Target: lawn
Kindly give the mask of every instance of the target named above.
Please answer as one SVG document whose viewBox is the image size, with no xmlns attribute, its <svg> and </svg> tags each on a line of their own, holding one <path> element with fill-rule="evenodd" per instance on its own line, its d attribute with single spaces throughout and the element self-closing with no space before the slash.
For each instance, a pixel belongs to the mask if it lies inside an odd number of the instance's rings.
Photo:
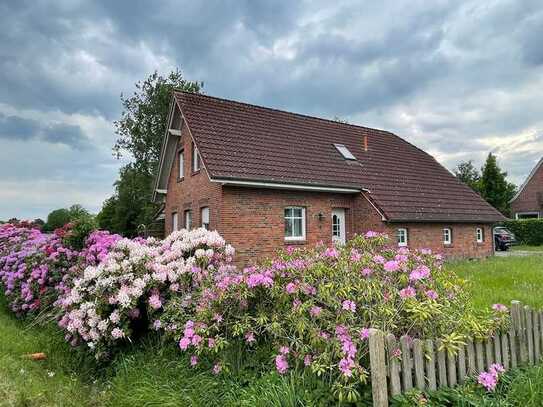
<svg viewBox="0 0 543 407">
<path fill-rule="evenodd" d="M 509 304 L 513 298 L 533 307 L 543 308 L 543 257 L 537 255 L 529 256 L 492 257 L 484 260 L 462 261 L 449 263 L 444 266 L 455 272 L 460 276 L 468 281 L 468 285 L 472 295 L 474 304 L 480 308 L 487 307 L 495 303 Z"/>
<path fill-rule="evenodd" d="M 538 252 L 543 253 L 543 246 L 523 245 L 516 245 L 511 247 L 511 250 L 515 251 L 519 251 Z"/>
</svg>

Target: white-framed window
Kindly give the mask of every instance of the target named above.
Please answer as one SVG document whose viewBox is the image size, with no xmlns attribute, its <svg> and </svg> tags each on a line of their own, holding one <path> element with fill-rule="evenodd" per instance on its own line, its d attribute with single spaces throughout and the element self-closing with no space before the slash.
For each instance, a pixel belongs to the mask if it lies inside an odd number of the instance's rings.
<svg viewBox="0 0 543 407">
<path fill-rule="evenodd" d="M 408 242 L 408 232 L 406 228 L 401 228 L 397 229 L 397 240 L 398 246 L 407 246 Z"/>
<path fill-rule="evenodd" d="M 514 215 L 517 220 L 522 219 L 537 219 L 540 217 L 540 213 L 536 211 L 532 212 L 518 212 Z"/>
<path fill-rule="evenodd" d="M 179 166 L 178 173 L 178 178 L 180 179 L 184 178 L 184 152 L 185 151 L 181 150 L 178 155 L 178 162 Z"/>
<path fill-rule="evenodd" d="M 192 229 L 192 211 L 190 210 L 185 210 L 184 215 L 184 225 L 185 229 L 190 230 Z"/>
<path fill-rule="evenodd" d="M 172 215 L 172 232 L 178 230 L 178 224 L 179 226 L 178 219 L 178 214 L 177 212 L 173 212 Z"/>
<path fill-rule="evenodd" d="M 483 228 L 479 227 L 477 227 L 476 230 L 476 239 L 477 243 L 483 243 L 484 241 L 484 233 Z"/>
<path fill-rule="evenodd" d="M 452 232 L 451 228 L 444 228 L 443 231 L 443 242 L 445 245 L 449 245 L 452 244 Z"/>
<path fill-rule="evenodd" d="M 202 207 L 201 210 L 201 225 L 204 229 L 209 230 L 210 220 L 210 212 L 209 207 Z"/>
<path fill-rule="evenodd" d="M 199 171 L 200 169 L 200 158 L 198 150 L 195 143 L 193 143 L 192 146 L 192 171 L 195 172 Z"/>
<path fill-rule="evenodd" d="M 306 212 L 304 207 L 286 207 L 284 211 L 285 229 L 285 240 L 290 241 L 305 240 L 306 236 L 306 220 L 305 216 Z"/>
</svg>

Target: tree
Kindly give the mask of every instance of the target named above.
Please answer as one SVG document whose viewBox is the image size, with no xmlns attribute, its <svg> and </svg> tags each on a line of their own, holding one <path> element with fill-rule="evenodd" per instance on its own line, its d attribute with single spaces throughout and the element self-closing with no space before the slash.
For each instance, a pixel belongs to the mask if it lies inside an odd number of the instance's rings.
<svg viewBox="0 0 543 407">
<path fill-rule="evenodd" d="M 65 208 L 61 208 L 52 211 L 48 214 L 46 223 L 44 226 L 44 231 L 54 231 L 55 229 L 63 227 L 66 224 L 70 222 L 71 218 L 70 211 Z"/>
<path fill-rule="evenodd" d="M 481 171 L 482 173 L 480 182 L 481 188 L 480 192 L 483 198 L 498 210 L 507 216 L 510 216 L 511 210 L 510 201 L 514 196 L 516 192 L 516 186 L 506 180 L 507 172 L 503 172 L 499 167 L 495 156 L 490 152 Z"/>
<path fill-rule="evenodd" d="M 476 192 L 480 193 L 481 187 L 481 177 L 480 173 L 473 164 L 472 160 L 467 161 L 459 163 L 454 171 L 455 176 L 461 181 L 472 188 Z"/>
<path fill-rule="evenodd" d="M 119 120 L 114 122 L 117 139 L 113 149 L 115 156 L 119 158 L 128 153 L 134 160 L 120 169 L 119 178 L 115 183 L 115 194 L 104 202 L 102 209 L 98 216 L 99 227 L 128 236 L 133 236 L 137 234 L 137 227 L 141 224 L 151 224 L 153 215 L 158 210 L 157 205 L 151 202 L 154 177 L 157 170 L 161 147 L 162 139 L 166 131 L 167 121 L 172 93 L 174 89 L 193 92 L 199 92 L 203 84 L 199 82 L 186 81 L 179 70 L 175 70 L 164 77 L 155 72 L 142 82 L 136 82 L 136 90 L 132 96 L 126 98 L 121 94 L 121 100 L 123 111 Z"/>
</svg>

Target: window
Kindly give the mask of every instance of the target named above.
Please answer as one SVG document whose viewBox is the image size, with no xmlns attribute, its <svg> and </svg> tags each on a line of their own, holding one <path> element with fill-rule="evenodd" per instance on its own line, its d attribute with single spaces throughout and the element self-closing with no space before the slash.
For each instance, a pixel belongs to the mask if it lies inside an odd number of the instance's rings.
<svg viewBox="0 0 543 407">
<path fill-rule="evenodd" d="M 335 147 L 345 159 L 352 160 L 356 160 L 356 158 L 348 149 L 345 145 L 341 144 L 334 144 Z"/>
<path fill-rule="evenodd" d="M 210 214 L 209 207 L 202 207 L 201 210 L 201 225 L 204 229 L 209 230 L 210 218 Z"/>
<path fill-rule="evenodd" d="M 305 230 L 305 208 L 301 207 L 287 207 L 284 212 L 285 224 L 285 240 L 305 240 L 306 233 Z"/>
<path fill-rule="evenodd" d="M 515 217 L 517 220 L 522 219 L 538 219 L 539 217 L 539 212 L 519 212 L 515 214 Z"/>
<path fill-rule="evenodd" d="M 200 158 L 198 150 L 195 144 L 193 142 L 192 147 L 192 171 L 195 172 L 199 171 L 200 169 Z"/>
<path fill-rule="evenodd" d="M 477 229 L 476 227 L 476 239 L 477 243 L 483 243 L 484 241 L 484 233 L 482 228 L 478 227 Z"/>
<path fill-rule="evenodd" d="M 408 236 L 407 229 L 403 228 L 399 228 L 397 231 L 397 238 L 398 246 L 407 246 L 408 238 Z"/>
<path fill-rule="evenodd" d="M 172 215 L 172 232 L 178 230 L 178 214 L 177 212 L 173 212 Z"/>
<path fill-rule="evenodd" d="M 179 166 L 178 177 L 179 179 L 183 179 L 184 177 L 184 152 L 182 149 L 179 153 L 179 158 L 178 162 Z"/>
<path fill-rule="evenodd" d="M 445 245 L 449 245 L 452 244 L 452 230 L 449 228 L 444 228 L 443 231 L 443 242 Z"/>
<path fill-rule="evenodd" d="M 190 210 L 186 210 L 184 213 L 184 225 L 185 229 L 190 230 L 191 230 L 192 226 L 192 211 Z"/>
</svg>

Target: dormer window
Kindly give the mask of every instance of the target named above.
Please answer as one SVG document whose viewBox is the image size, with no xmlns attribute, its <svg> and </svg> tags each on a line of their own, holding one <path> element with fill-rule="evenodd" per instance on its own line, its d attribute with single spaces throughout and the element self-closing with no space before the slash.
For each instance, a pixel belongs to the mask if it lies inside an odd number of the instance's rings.
<svg viewBox="0 0 543 407">
<path fill-rule="evenodd" d="M 340 153 L 343 157 L 344 158 L 348 160 L 356 160 L 356 158 L 348 149 L 345 145 L 341 144 L 334 144 L 334 146 Z"/>
</svg>

